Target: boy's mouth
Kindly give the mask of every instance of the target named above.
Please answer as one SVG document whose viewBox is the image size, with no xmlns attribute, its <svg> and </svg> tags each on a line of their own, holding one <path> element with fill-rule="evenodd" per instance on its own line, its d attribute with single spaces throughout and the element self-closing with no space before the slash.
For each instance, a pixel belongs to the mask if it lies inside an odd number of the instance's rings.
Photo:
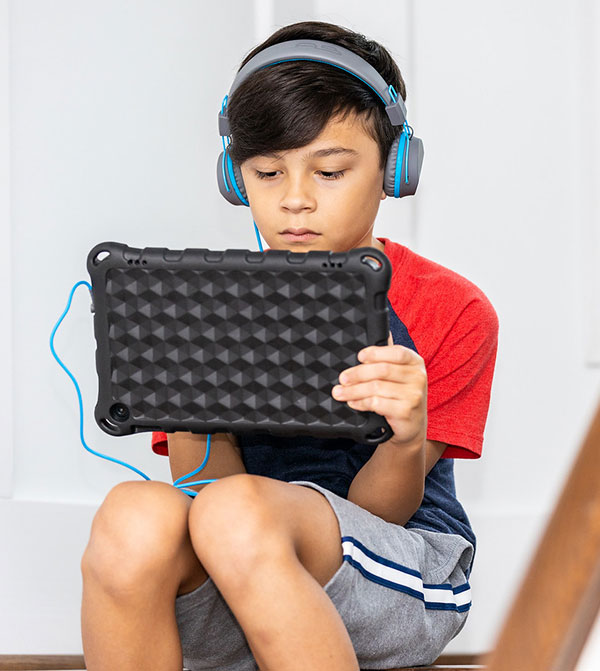
<svg viewBox="0 0 600 671">
<path fill-rule="evenodd" d="M 311 240 L 319 236 L 320 234 L 306 228 L 292 229 L 294 228 L 289 228 L 284 231 L 281 234 L 286 241 L 291 242 L 299 242 Z"/>
</svg>

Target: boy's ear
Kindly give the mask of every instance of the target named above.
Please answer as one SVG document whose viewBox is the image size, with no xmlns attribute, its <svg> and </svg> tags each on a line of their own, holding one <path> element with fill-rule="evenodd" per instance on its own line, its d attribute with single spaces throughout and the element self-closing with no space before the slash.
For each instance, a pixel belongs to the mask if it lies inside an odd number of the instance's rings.
<svg viewBox="0 0 600 671">
<path fill-rule="evenodd" d="M 386 194 L 384 189 L 382 189 L 381 196 L 380 195 L 380 200 L 383 200 L 387 198 L 387 194 Z"/>
</svg>

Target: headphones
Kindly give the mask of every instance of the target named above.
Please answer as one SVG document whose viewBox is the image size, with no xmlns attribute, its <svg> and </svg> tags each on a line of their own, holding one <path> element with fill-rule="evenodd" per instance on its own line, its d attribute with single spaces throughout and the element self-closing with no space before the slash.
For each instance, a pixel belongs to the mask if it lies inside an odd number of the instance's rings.
<svg viewBox="0 0 600 671">
<path fill-rule="evenodd" d="M 384 191 L 389 196 L 399 198 L 415 194 L 418 184 L 424 153 L 422 140 L 412 135 L 413 131 L 406 121 L 406 106 L 392 85 L 388 85 L 377 71 L 361 57 L 346 48 L 324 41 L 305 39 L 283 42 L 266 48 L 251 59 L 238 73 L 228 93 L 224 98 L 218 119 L 219 133 L 222 139 L 223 149 L 217 162 L 217 179 L 220 193 L 232 204 L 249 206 L 247 195 L 240 168 L 232 160 L 227 149 L 231 142 L 229 122 L 227 114 L 227 101 L 243 81 L 256 71 L 278 63 L 304 60 L 324 63 L 343 70 L 356 77 L 370 88 L 381 100 L 392 125 L 403 127 L 400 135 L 393 143 L 388 154 L 384 174 Z"/>
</svg>

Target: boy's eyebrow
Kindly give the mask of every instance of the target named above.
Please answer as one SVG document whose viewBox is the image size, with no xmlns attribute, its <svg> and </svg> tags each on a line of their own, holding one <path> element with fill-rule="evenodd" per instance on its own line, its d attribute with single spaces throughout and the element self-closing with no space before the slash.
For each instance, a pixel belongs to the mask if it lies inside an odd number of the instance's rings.
<svg viewBox="0 0 600 671">
<path fill-rule="evenodd" d="M 360 153 L 353 149 L 341 147 L 331 147 L 311 152 L 306 158 L 316 158 L 327 157 L 333 155 L 345 154 L 353 156 L 358 156 Z"/>
<path fill-rule="evenodd" d="M 321 158 L 336 155 L 341 155 L 358 156 L 359 152 L 353 149 L 341 147 L 330 147 L 314 151 L 307 155 L 303 160 L 307 160 L 313 158 Z M 266 157 L 271 157 L 277 160 L 282 158 L 282 154 L 273 151 L 261 154 Z"/>
</svg>

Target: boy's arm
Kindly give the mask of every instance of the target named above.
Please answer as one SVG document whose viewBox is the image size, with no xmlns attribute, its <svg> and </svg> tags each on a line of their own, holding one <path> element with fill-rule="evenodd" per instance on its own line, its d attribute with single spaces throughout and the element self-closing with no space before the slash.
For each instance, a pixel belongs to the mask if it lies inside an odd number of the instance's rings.
<svg viewBox="0 0 600 671">
<path fill-rule="evenodd" d="M 421 504 L 424 492 L 424 479 L 448 446 L 442 442 L 426 440 L 402 446 L 392 444 L 388 441 L 379 444 L 372 456 L 356 475 L 351 484 L 347 498 L 363 508 L 389 522 L 404 525 L 418 509 Z"/>
<path fill-rule="evenodd" d="M 423 358 L 416 352 L 402 345 L 395 345 L 390 331 L 387 346 L 368 346 L 356 354 L 359 364 L 339 373 L 339 383 L 332 390 L 332 395 L 340 401 L 346 401 L 353 409 L 373 411 L 385 417 L 393 432 L 392 438 L 380 444 L 352 481 L 347 499 L 387 521 L 402 525 L 406 523 L 418 509 L 423 499 L 426 475 L 445 450 L 444 444 L 427 440 L 427 374 Z"/>
<path fill-rule="evenodd" d="M 241 457 L 241 452 L 233 435 L 224 433 L 212 434 L 210 455 L 206 466 L 198 473 L 186 480 L 190 482 L 201 480 L 220 478 L 230 475 L 247 472 Z M 190 432 L 175 432 L 167 435 L 169 459 L 173 481 L 191 472 L 200 466 L 206 454 L 207 435 L 203 434 L 194 434 Z M 187 487 L 193 490 L 198 491 L 206 486 L 206 484 Z"/>
</svg>

